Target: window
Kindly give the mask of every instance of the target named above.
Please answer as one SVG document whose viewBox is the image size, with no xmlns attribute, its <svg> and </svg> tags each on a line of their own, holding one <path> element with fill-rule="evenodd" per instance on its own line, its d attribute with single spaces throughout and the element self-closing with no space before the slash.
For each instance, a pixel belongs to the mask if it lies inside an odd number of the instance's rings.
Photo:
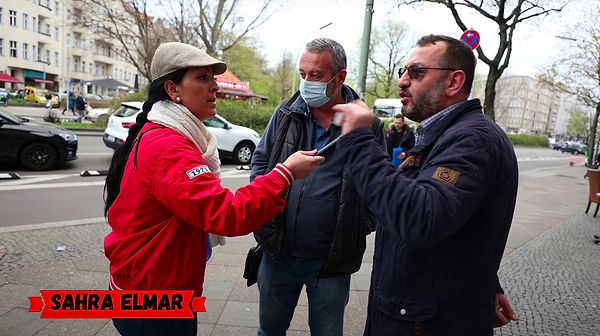
<svg viewBox="0 0 600 336">
<path fill-rule="evenodd" d="M 17 42 L 15 41 L 10 41 L 10 57 L 16 58 L 17 56 Z"/>
<path fill-rule="evenodd" d="M 86 62 L 84 61 L 82 61 L 82 72 L 84 72 L 85 74 L 86 70 Z"/>
<path fill-rule="evenodd" d="M 39 30 L 38 28 L 37 17 L 33 16 L 32 19 L 32 29 L 34 32 L 38 32 Z"/>
<path fill-rule="evenodd" d="M 29 49 L 28 47 L 28 43 L 23 43 L 23 58 L 24 60 L 28 60 L 29 59 L 28 54 Z"/>
<path fill-rule="evenodd" d="M 17 12 L 13 10 L 9 10 L 9 25 L 11 26 L 15 26 L 16 28 L 17 22 Z"/>
<path fill-rule="evenodd" d="M 28 14 L 25 14 L 24 12 L 23 17 L 23 21 L 22 25 L 24 30 L 28 30 L 29 29 L 29 25 L 28 20 L 29 22 L 28 18 L 29 20 Z"/>
<path fill-rule="evenodd" d="M 47 22 L 45 25 L 45 34 L 48 36 L 50 36 L 50 26 Z"/>
<path fill-rule="evenodd" d="M 74 33 L 75 44 L 75 48 L 81 48 L 81 34 L 77 33 Z"/>
<path fill-rule="evenodd" d="M 55 15 L 58 16 L 59 16 L 59 1 L 55 1 Z"/>
<path fill-rule="evenodd" d="M 59 28 L 57 27 L 55 27 L 55 41 L 59 41 Z"/>
<path fill-rule="evenodd" d="M 39 60 L 38 49 L 37 50 L 37 45 L 32 45 L 32 57 L 34 58 L 31 58 L 35 61 Z"/>
<path fill-rule="evenodd" d="M 59 54 L 58 52 L 54 52 L 54 62 L 56 67 L 60 66 L 59 65 Z"/>
<path fill-rule="evenodd" d="M 3 14 L 3 9 L 4 8 L 0 7 L 0 24 L 2 24 Z"/>
<path fill-rule="evenodd" d="M 70 23 L 72 18 L 72 16 L 71 9 L 67 9 L 67 15 L 66 19 L 68 23 Z"/>
<path fill-rule="evenodd" d="M 3 56 L 3 38 L 0 38 L 0 56 Z"/>
<path fill-rule="evenodd" d="M 70 47 L 71 45 L 71 35 L 70 33 L 66 33 L 66 45 Z"/>
<path fill-rule="evenodd" d="M 50 51 L 46 49 L 45 52 L 45 56 L 44 60 L 47 64 L 50 63 Z"/>
<path fill-rule="evenodd" d="M 80 70 L 79 71 L 80 62 L 80 58 L 76 57 L 78 58 L 74 58 L 74 70 L 75 72 L 79 72 Z"/>
</svg>

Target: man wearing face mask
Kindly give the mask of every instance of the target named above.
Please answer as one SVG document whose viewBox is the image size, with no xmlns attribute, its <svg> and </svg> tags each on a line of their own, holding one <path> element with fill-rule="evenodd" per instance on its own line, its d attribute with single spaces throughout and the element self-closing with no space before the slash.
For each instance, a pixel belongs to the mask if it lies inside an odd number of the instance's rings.
<svg viewBox="0 0 600 336">
<path fill-rule="evenodd" d="M 374 217 L 356 191 L 352 181 L 344 177 L 345 158 L 334 148 L 325 153 L 326 160 L 308 179 L 293 182 L 287 194 L 287 206 L 283 211 L 255 233 L 256 240 L 265 249 L 258 272 L 258 284 L 260 295 L 259 319 L 261 324 L 257 335 L 285 335 L 293 315 L 302 288 L 306 286 L 309 309 L 309 324 L 312 335 L 343 335 L 344 310 L 349 298 L 350 275 L 359 270 L 366 245 L 366 235 L 374 229 Z M 346 58 L 344 49 L 338 42 L 321 37 L 308 43 L 300 58 L 299 71 L 302 78 L 299 91 L 290 99 L 279 106 L 273 115 L 255 152 L 252 163 L 251 180 L 270 171 L 276 164 L 299 149 L 319 149 L 340 135 L 340 127 L 333 124 L 334 113 L 332 107 L 337 104 L 348 103 L 359 98 L 356 92 L 344 83 L 346 76 Z M 378 121 L 372 127 L 382 153 L 386 153 L 382 123 Z"/>
</svg>

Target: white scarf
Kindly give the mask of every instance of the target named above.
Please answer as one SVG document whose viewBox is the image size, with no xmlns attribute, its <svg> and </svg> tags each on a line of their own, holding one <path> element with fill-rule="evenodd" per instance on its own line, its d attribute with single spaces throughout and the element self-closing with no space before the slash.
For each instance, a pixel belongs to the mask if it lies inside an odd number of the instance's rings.
<svg viewBox="0 0 600 336">
<path fill-rule="evenodd" d="M 192 141 L 198 148 L 204 160 L 211 172 L 217 176 L 220 176 L 220 163 L 217 146 L 216 139 L 211 133 L 207 131 L 203 123 L 185 106 L 168 100 L 163 100 L 154 103 L 151 110 L 148 114 L 147 119 L 178 131 Z"/>
<path fill-rule="evenodd" d="M 148 120 L 173 129 L 181 133 L 193 142 L 198 148 L 204 161 L 212 173 L 219 177 L 220 174 L 220 161 L 217 147 L 216 138 L 211 133 L 207 131 L 204 125 L 188 108 L 181 104 L 178 104 L 168 100 L 163 100 L 154 103 L 147 117 Z M 209 240 L 212 248 L 218 245 L 225 245 L 225 238 L 220 236 L 209 233 Z"/>
</svg>

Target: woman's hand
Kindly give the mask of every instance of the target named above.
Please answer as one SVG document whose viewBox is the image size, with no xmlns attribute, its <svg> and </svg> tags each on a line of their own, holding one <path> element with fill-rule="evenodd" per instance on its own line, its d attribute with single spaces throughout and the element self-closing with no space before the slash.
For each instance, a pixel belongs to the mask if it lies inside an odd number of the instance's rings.
<svg viewBox="0 0 600 336">
<path fill-rule="evenodd" d="M 307 177 L 316 167 L 324 162 L 325 158 L 321 156 L 315 156 L 316 150 L 310 151 L 298 151 L 293 154 L 286 159 L 283 163 L 293 174 L 295 179 L 301 179 Z"/>
</svg>

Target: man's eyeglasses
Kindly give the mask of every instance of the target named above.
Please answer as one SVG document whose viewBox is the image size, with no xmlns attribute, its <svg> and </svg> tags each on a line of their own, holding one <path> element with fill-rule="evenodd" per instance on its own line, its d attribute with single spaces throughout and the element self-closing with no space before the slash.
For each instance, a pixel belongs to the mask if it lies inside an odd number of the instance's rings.
<svg viewBox="0 0 600 336">
<path fill-rule="evenodd" d="M 440 70 L 455 71 L 459 69 L 449 68 L 440 68 L 426 67 L 422 67 L 414 65 L 410 65 L 412 66 L 404 67 L 399 69 L 398 74 L 400 78 L 402 77 L 404 73 L 408 71 L 409 78 L 412 80 L 415 80 L 421 77 L 426 71 L 427 70 Z"/>
</svg>

